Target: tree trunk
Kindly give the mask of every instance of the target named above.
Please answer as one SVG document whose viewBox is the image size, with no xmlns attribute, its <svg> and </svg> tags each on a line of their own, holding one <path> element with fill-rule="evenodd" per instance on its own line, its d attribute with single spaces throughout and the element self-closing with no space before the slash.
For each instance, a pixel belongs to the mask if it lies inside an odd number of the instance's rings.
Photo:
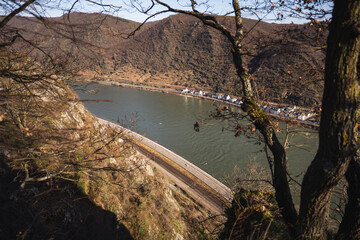
<svg viewBox="0 0 360 240">
<path fill-rule="evenodd" d="M 327 52 L 325 69 L 325 82 L 322 111 L 319 136 L 319 149 L 314 159 L 308 169 L 303 179 L 301 195 L 300 216 L 298 228 L 299 239 L 326 239 L 326 221 L 329 210 L 329 204 L 331 193 L 333 189 L 344 175 L 348 168 L 350 162 L 356 151 L 356 139 L 358 115 L 358 107 L 360 90 L 357 75 L 357 66 L 360 44 L 358 19 L 360 18 L 360 0 L 339 0 L 335 2 L 333 16 L 333 20 L 330 26 L 330 31 L 327 44 Z"/>
<path fill-rule="evenodd" d="M 298 217 L 292 198 L 287 177 L 287 161 L 285 149 L 279 141 L 269 117 L 260 109 L 253 98 L 253 95 L 251 87 L 250 78 L 243 66 L 241 55 L 239 48 L 234 48 L 232 54 L 233 52 L 234 63 L 243 86 L 243 92 L 244 96 L 242 109 L 249 115 L 255 126 L 263 136 L 266 144 L 271 151 L 274 157 L 274 182 L 275 194 L 277 202 L 291 235 L 295 236 L 295 228 Z"/>
<path fill-rule="evenodd" d="M 353 240 L 360 239 L 360 152 L 359 149 L 355 158 L 351 161 L 348 169 L 346 173 L 346 178 L 348 182 L 348 187 L 347 191 L 348 197 L 348 203 L 346 204 L 345 213 L 339 228 L 337 239 L 342 240 Z"/>
<path fill-rule="evenodd" d="M 326 235 L 325 222 L 329 207 L 331 192 L 338 182 L 344 175 L 351 159 L 355 152 L 355 138 L 357 130 L 359 84 L 357 80 L 356 64 L 359 51 L 359 43 L 360 23 L 358 25 L 360 0 L 339 0 L 335 1 L 333 20 L 330 27 L 330 33 L 328 39 L 328 47 L 326 61 L 325 86 L 323 100 L 323 108 L 319 139 L 319 147 L 317 155 L 309 167 L 303 181 L 301 196 L 300 220 L 294 207 L 286 174 L 286 165 L 287 161 L 284 148 L 278 140 L 270 120 L 258 106 L 254 100 L 249 76 L 243 65 L 241 49 L 242 33 L 242 20 L 238 0 L 232 0 L 235 12 L 236 33 L 234 37 L 225 26 L 220 24 L 214 16 L 203 14 L 196 11 L 187 11 L 174 9 L 160 0 L 155 1 L 168 9 L 168 11 L 191 15 L 200 19 L 203 23 L 216 29 L 226 36 L 233 46 L 232 52 L 235 66 L 243 88 L 244 98 L 243 110 L 249 115 L 256 127 L 262 134 L 267 145 L 274 155 L 274 185 L 276 192 L 276 199 L 291 233 L 296 229 L 296 235 L 304 239 L 324 239 Z"/>
</svg>

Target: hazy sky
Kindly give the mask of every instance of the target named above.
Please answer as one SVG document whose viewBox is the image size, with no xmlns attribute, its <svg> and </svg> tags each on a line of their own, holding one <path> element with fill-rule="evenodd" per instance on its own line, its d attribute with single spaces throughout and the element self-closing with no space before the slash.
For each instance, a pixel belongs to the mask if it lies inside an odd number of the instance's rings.
<svg viewBox="0 0 360 240">
<path fill-rule="evenodd" d="M 44 15 L 48 17 L 55 17 L 63 15 L 69 9 L 73 6 L 72 11 L 75 12 L 100 12 L 113 15 L 135 21 L 140 22 L 144 21 L 149 16 L 141 13 L 129 5 L 130 1 L 139 3 L 143 6 L 148 6 L 152 2 L 149 0 L 43 0 L 43 2 L 39 0 L 39 3 L 48 7 L 42 8 L 37 8 L 36 11 L 40 11 Z M 206 9 L 203 5 L 198 6 L 200 11 L 206 11 L 213 13 L 222 15 L 232 11 L 231 0 L 207 0 L 208 4 Z M 191 1 L 188 0 L 162 0 L 174 8 L 186 9 L 186 5 Z M 243 17 L 257 19 L 258 16 L 263 17 L 265 13 L 261 13 L 260 11 L 256 11 L 257 16 L 243 10 Z M 288 18 L 278 23 L 303 23 L 307 20 L 296 18 Z M 273 22 L 276 18 L 278 12 L 271 12 L 266 15 L 265 21 Z M 241 7 L 250 5 L 256 2 L 261 2 L 263 1 L 245 0 L 240 0 Z M 170 15 L 170 13 L 165 13 L 152 18 L 151 21 L 158 20 Z M 113 6 L 121 6 L 121 9 L 110 7 L 102 7 L 95 3 L 95 2 Z M 159 7 L 155 7 L 151 13 L 163 10 L 164 8 Z M 6 12 L 0 6 L 0 14 L 6 14 Z M 330 9 L 331 5 L 324 8 Z M 2 2 L 10 2 L 6 0 Z M 202 2 L 199 0 L 198 3 Z"/>
<path fill-rule="evenodd" d="M 103 3 L 115 5 L 122 6 L 122 9 L 117 12 L 111 14 L 113 15 L 135 21 L 140 22 L 144 21 L 148 16 L 144 14 L 139 13 L 136 9 L 129 5 L 130 0 L 102 0 Z M 207 5 L 199 5 L 198 8 L 201 11 L 206 11 L 217 14 L 223 15 L 228 13 L 233 10 L 230 0 L 207 0 Z M 90 11 L 95 12 L 107 10 L 93 4 L 83 1 L 83 3 L 76 6 L 79 11 L 83 11 L 87 12 Z M 190 1 L 188 0 L 162 0 L 173 8 L 190 9 L 188 6 Z M 248 13 L 250 12 L 243 11 L 243 17 L 251 18 L 256 19 L 263 16 L 258 10 L 257 12 L 258 16 Z M 245 0 L 240 1 L 241 7 L 246 5 L 249 6 L 257 2 L 261 2 L 263 1 Z M 276 13 L 272 12 L 267 14 L 265 19 L 268 21 L 274 21 L 276 18 Z M 305 19 L 297 19 L 293 18 L 291 19 L 287 19 L 282 23 L 286 22 L 288 23 L 292 22 L 299 23 L 303 23 Z M 165 13 L 152 18 L 152 21 L 161 19 L 170 15 L 172 13 Z M 132 2 L 140 2 L 142 6 L 149 6 L 151 1 L 147 0 L 138 0 Z M 164 8 L 160 7 L 155 7 L 151 14 L 157 11 L 164 10 Z M 62 15 L 61 12 L 58 12 L 59 15 Z M 199 0 L 198 3 L 203 2 Z"/>
<path fill-rule="evenodd" d="M 149 16 L 141 13 L 129 4 L 131 0 L 94 0 L 94 2 L 101 2 L 106 5 L 122 6 L 118 11 L 114 12 L 115 8 L 105 7 L 101 7 L 93 3 L 91 1 L 82 0 L 77 2 L 77 3 L 73 9 L 73 11 L 89 12 L 99 12 L 99 11 L 120 17 L 139 22 L 143 21 Z M 207 11 L 219 14 L 226 14 L 232 10 L 229 0 L 207 0 L 210 7 Z M 75 0 L 67 0 L 62 2 L 62 9 L 55 9 L 56 7 L 48 12 L 48 16 L 59 16 L 63 15 L 64 11 L 70 7 Z M 166 3 L 175 8 L 187 9 L 186 7 L 190 1 L 188 0 L 162 0 Z M 136 0 L 132 2 L 140 2 L 143 7 L 147 7 L 150 6 L 151 1 L 147 0 Z M 170 13 L 167 13 L 156 16 L 153 20 L 158 20 L 170 15 Z M 151 13 L 158 11 L 164 10 L 164 7 L 155 7 Z M 203 11 L 206 9 L 200 5 L 199 10 Z M 199 3 L 202 1 L 198 1 Z"/>
</svg>

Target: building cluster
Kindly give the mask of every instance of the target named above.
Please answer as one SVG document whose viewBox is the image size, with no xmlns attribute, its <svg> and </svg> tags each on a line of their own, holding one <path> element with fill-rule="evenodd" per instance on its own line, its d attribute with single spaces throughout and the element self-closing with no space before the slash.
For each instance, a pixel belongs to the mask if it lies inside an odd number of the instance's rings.
<svg viewBox="0 0 360 240">
<path fill-rule="evenodd" d="M 281 107 L 274 105 L 263 105 L 259 107 L 265 112 L 278 115 L 285 118 L 297 119 L 303 121 L 305 121 L 311 118 L 316 115 L 316 113 L 312 111 L 298 108 L 295 106 L 285 106 Z"/>
<path fill-rule="evenodd" d="M 279 116 L 286 119 L 296 119 L 302 121 L 307 121 L 316 115 L 314 111 L 302 109 L 295 106 L 280 106 L 273 104 L 265 104 L 259 107 L 265 112 Z M 229 95 L 225 95 L 216 93 L 207 92 L 200 90 L 190 90 L 186 88 L 180 91 L 182 93 L 208 97 L 240 105 L 244 104 L 242 101 L 237 99 L 238 98 L 233 98 Z M 314 124 L 318 124 L 317 120 L 309 120 Z"/>
<path fill-rule="evenodd" d="M 186 88 L 186 89 L 181 90 L 181 93 L 185 93 L 195 95 L 208 97 L 213 98 L 219 100 L 225 101 L 239 105 L 242 105 L 243 103 L 242 101 L 237 99 L 238 98 L 233 98 L 229 95 L 225 95 L 216 93 L 207 92 L 200 90 L 190 90 Z"/>
</svg>

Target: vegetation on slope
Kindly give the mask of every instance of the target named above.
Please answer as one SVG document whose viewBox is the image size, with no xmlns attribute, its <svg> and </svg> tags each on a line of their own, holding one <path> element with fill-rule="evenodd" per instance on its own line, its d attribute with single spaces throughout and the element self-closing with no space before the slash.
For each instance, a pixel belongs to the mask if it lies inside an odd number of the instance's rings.
<svg viewBox="0 0 360 240">
<path fill-rule="evenodd" d="M 148 164 L 149 159 L 136 150 L 124 135 L 98 123 L 94 117 L 78 101 L 77 97 L 63 82 L 54 75 L 50 75 L 41 67 L 28 58 L 9 52 L 1 54 L 1 67 L 0 88 L 1 99 L 0 114 L 0 151 L 1 156 L 0 179 L 1 200 L 0 236 L 9 239 L 17 238 L 30 239 L 46 239 L 50 238 L 63 239 L 201 239 L 214 237 L 219 218 L 210 218 L 211 214 L 172 184 L 157 170 Z"/>
<path fill-rule="evenodd" d="M 78 70 L 82 69 L 86 78 L 111 79 L 119 81 L 174 88 L 188 87 L 205 89 L 237 95 L 241 92 L 241 85 L 237 79 L 231 55 L 231 48 L 224 37 L 213 29 L 205 26 L 198 20 L 193 17 L 182 15 L 174 15 L 162 20 L 145 24 L 132 38 L 125 38 L 129 33 L 137 27 L 138 23 L 102 14 L 72 13 L 63 17 L 46 19 L 45 25 L 31 18 L 15 18 L 10 22 L 11 26 L 16 28 L 29 40 L 36 40 L 37 46 L 51 55 L 55 60 L 60 62 L 65 60 Z M 261 99 L 310 106 L 320 103 L 323 87 L 323 78 L 326 38 L 328 33 L 327 24 L 314 22 L 310 24 L 299 25 L 285 24 L 271 24 L 248 19 L 244 19 L 245 38 L 243 43 L 246 47 L 244 61 L 252 77 L 253 83 Z M 232 17 L 222 17 L 221 22 L 230 29 L 235 29 Z M 20 41 L 15 44 L 13 48 L 25 48 Z M 42 52 L 34 50 L 33 55 L 40 56 Z"/>
</svg>

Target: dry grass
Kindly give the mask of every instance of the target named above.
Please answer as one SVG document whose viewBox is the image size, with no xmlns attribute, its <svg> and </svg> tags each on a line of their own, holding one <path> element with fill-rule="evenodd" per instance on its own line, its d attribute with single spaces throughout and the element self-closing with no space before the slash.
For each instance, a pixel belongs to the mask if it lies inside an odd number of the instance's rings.
<svg viewBox="0 0 360 240">
<path fill-rule="evenodd" d="M 120 234 L 130 234 L 135 239 L 205 239 L 215 237 L 218 230 L 218 220 L 211 217 L 210 213 L 185 195 L 158 171 L 146 163 L 150 160 L 140 153 L 124 135 L 99 124 L 96 120 L 79 102 L 75 94 L 60 80 L 55 77 L 50 78 L 45 76 L 26 82 L 25 79 L 32 79 L 37 71 L 41 72 L 41 67 L 37 66 L 30 72 L 24 72 L 22 64 L 28 64 L 27 59 L 23 58 L 15 63 L 2 63 L 1 67 L 17 65 L 17 69 L 10 70 L 21 77 L 17 80 L 3 74 L 0 78 L 0 95 L 1 99 L 0 112 L 0 146 L 3 158 L 1 162 L 9 172 L 17 171 L 17 176 L 12 180 L 20 184 L 13 190 L 24 192 L 20 199 L 24 198 L 34 188 L 42 197 L 42 206 L 31 208 L 32 216 L 43 215 L 41 223 L 46 225 L 50 233 L 61 236 L 46 223 L 46 218 L 51 219 L 51 224 L 62 230 L 65 235 L 70 232 L 64 222 L 71 208 L 75 211 L 74 215 L 85 216 L 77 220 L 85 223 L 88 215 L 78 202 L 82 199 L 88 199 L 94 208 L 99 208 L 117 219 L 118 228 L 113 229 L 117 235 L 119 229 L 126 230 Z M 67 189 L 77 193 L 67 200 L 68 209 L 64 210 L 63 204 L 55 199 L 67 196 Z M 27 235 L 39 233 L 37 228 L 31 225 L 35 220 L 29 216 L 28 222 L 21 224 L 30 226 Z M 47 206 L 52 203 L 59 208 L 57 212 L 46 213 Z M 8 236 L 14 237 L 15 232 L 10 232 Z M 35 196 L 33 203 L 37 201 Z M 60 195 L 55 194 L 60 191 Z"/>
</svg>

